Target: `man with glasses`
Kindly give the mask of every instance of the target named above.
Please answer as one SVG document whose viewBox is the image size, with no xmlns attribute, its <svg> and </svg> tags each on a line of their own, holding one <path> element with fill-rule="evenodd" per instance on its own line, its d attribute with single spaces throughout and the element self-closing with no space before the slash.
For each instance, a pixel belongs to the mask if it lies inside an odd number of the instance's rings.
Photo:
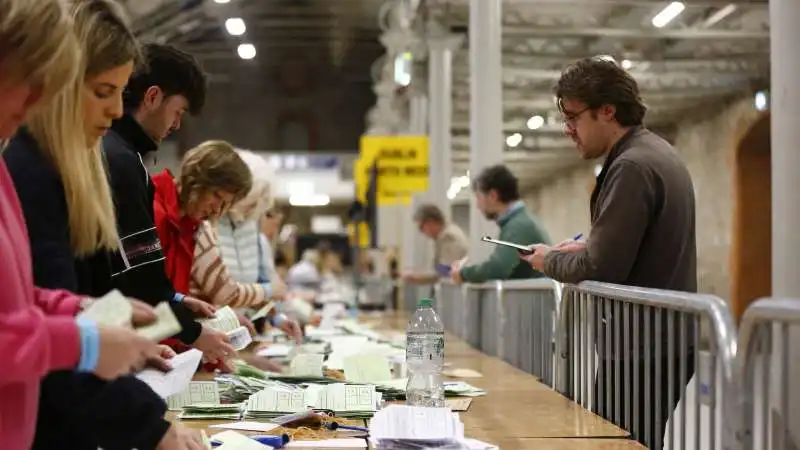
<svg viewBox="0 0 800 450">
<path fill-rule="evenodd" d="M 590 200 L 591 231 L 586 242 L 567 241 L 557 246 L 534 245 L 535 253 L 524 258 L 535 268 L 558 281 L 572 283 L 591 280 L 634 286 L 692 292 L 697 292 L 695 214 L 694 191 L 691 176 L 677 151 L 665 140 L 645 128 L 643 122 L 646 110 L 633 77 L 614 62 L 599 57 L 579 60 L 564 70 L 554 90 L 564 119 L 565 134 L 573 140 L 584 160 L 606 157 Z M 602 342 L 609 327 L 612 336 L 621 328 L 633 329 L 633 323 L 613 323 L 621 320 L 604 307 L 598 328 L 598 386 L 612 386 L 612 396 L 622 396 L 626 384 L 636 385 L 630 372 L 638 373 L 639 389 L 632 417 L 639 417 L 637 425 L 622 423 L 641 442 L 651 446 L 661 441 L 667 420 L 680 398 L 680 390 L 694 374 L 694 328 L 686 325 L 686 341 L 678 342 L 677 328 L 672 335 L 674 354 L 668 354 L 667 320 L 663 320 L 660 336 L 654 333 L 656 317 L 665 318 L 666 314 L 652 315 L 648 324 L 641 319 L 639 336 L 631 336 L 638 349 L 639 358 L 633 362 L 632 343 L 618 354 L 606 351 Z M 662 348 L 660 352 L 643 352 L 644 333 L 650 333 L 650 346 Z M 683 378 L 680 373 L 680 347 L 687 351 L 687 369 Z M 624 363 L 620 380 L 614 380 L 614 366 L 620 359 Z M 610 420 L 613 407 L 598 412 Z M 622 397 L 622 409 L 631 408 L 630 400 Z M 669 400 L 668 389 L 676 393 Z M 652 378 L 645 384 L 645 374 Z"/>
</svg>

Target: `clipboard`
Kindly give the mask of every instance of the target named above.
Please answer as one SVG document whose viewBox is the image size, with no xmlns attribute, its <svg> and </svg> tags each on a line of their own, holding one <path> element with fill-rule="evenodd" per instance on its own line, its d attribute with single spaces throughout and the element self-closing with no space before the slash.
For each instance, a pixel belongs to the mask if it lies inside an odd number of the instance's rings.
<svg viewBox="0 0 800 450">
<path fill-rule="evenodd" d="M 516 249 L 520 253 L 524 255 L 530 255 L 534 253 L 534 251 L 530 249 L 526 246 L 510 242 L 499 240 L 494 239 L 489 236 L 485 236 L 480 239 L 485 242 L 491 243 L 496 245 L 500 245 L 510 247 Z"/>
</svg>

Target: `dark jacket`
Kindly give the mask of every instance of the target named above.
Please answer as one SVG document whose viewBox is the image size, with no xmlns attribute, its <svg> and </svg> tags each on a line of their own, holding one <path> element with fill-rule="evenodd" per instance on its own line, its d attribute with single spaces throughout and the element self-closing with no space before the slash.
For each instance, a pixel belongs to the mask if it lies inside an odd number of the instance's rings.
<svg viewBox="0 0 800 450">
<path fill-rule="evenodd" d="M 643 127 L 638 127 L 629 131 L 610 152 L 597 179 L 590 206 L 591 230 L 584 250 L 571 253 L 551 251 L 545 259 L 544 269 L 546 274 L 559 281 L 574 283 L 589 280 L 643 287 L 693 292 L 697 292 L 695 209 L 694 190 L 690 174 L 677 152 L 669 143 Z"/>
<path fill-rule="evenodd" d="M 169 428 L 169 423 L 163 419 L 166 407 L 162 399 L 144 383 L 132 376 L 124 377 L 112 382 L 106 382 L 90 374 L 81 374 L 70 371 L 59 371 L 47 375 L 42 382 L 35 440 L 32 448 L 44 450 L 68 447 L 75 450 L 95 450 L 99 447 L 109 450 L 154 449 Z M 34 139 L 23 129 L 10 143 L 3 156 L 15 185 L 26 222 L 32 254 L 35 284 L 40 287 L 68 289 L 81 294 L 98 295 L 108 291 L 110 283 L 110 263 L 107 254 L 94 255 L 90 260 L 75 260 L 70 245 L 67 206 L 64 189 L 57 171 L 40 150 Z"/>
<path fill-rule="evenodd" d="M 487 261 L 462 268 L 460 275 L 465 282 L 480 283 L 490 280 L 503 280 L 537 278 L 544 276 L 521 259 L 518 252 L 510 247 L 497 245 Z M 502 240 L 526 245 L 531 244 L 549 244 L 550 240 L 544 229 L 538 224 L 537 219 L 519 202 L 511 208 L 506 214 L 497 221 L 500 228 L 499 240 Z"/>
<path fill-rule="evenodd" d="M 157 145 L 144 131 L 132 116 L 127 115 L 114 123 L 103 143 L 117 216 L 117 223 L 124 254 L 113 254 L 114 274 L 114 286 L 126 295 L 153 304 L 173 299 L 175 292 L 165 270 L 164 256 L 153 218 L 154 187 L 149 174 L 142 161 L 142 156 L 157 149 Z M 191 344 L 200 336 L 201 326 L 194 318 L 193 312 L 179 303 L 170 302 L 184 330 L 175 337 L 187 344 Z"/>
</svg>

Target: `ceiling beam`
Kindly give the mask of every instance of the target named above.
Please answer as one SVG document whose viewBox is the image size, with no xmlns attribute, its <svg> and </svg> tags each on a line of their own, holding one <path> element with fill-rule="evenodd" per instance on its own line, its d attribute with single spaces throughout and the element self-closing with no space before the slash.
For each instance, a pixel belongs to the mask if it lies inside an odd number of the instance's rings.
<svg viewBox="0 0 800 450">
<path fill-rule="evenodd" d="M 570 27 L 537 26 L 532 25 L 503 25 L 503 37 L 575 37 L 580 38 L 599 37 L 615 39 L 683 39 L 701 40 L 705 39 L 718 40 L 769 40 L 769 31 L 753 30 L 707 29 L 692 28 L 688 29 L 674 28 L 643 28 L 639 29 L 629 28 L 580 27 L 582 26 Z"/>
</svg>

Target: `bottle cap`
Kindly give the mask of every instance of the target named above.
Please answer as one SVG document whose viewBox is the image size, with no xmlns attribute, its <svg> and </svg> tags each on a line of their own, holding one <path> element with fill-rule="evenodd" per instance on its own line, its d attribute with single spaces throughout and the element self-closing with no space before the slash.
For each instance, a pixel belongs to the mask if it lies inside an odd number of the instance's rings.
<svg viewBox="0 0 800 450">
<path fill-rule="evenodd" d="M 432 308 L 433 306 L 433 300 L 429 298 L 423 298 L 418 301 L 417 307 L 420 308 L 426 307 L 428 308 Z"/>
</svg>

